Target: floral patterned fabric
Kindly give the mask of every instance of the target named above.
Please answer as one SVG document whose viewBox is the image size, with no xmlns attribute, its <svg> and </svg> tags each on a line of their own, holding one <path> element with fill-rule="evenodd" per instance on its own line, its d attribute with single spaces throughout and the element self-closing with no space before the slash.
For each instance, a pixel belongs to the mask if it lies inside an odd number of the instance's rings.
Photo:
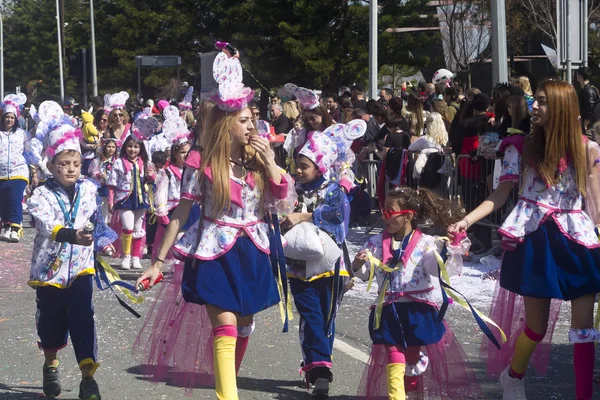
<svg viewBox="0 0 600 400">
<path fill-rule="evenodd" d="M 130 161 L 123 158 L 118 158 L 114 163 L 108 177 L 106 185 L 113 188 L 115 193 L 115 203 L 125 200 L 129 195 L 133 187 L 132 163 Z M 143 184 L 145 181 L 146 173 L 148 173 L 148 177 L 152 181 L 155 177 L 155 173 L 149 168 L 145 171 L 143 160 L 139 159 L 137 165 L 138 165 L 140 178 Z M 146 198 L 143 202 L 147 202 Z"/>
<path fill-rule="evenodd" d="M 209 218 L 215 214 L 213 198 L 212 175 L 210 170 L 205 171 L 205 175 L 200 188 L 199 173 L 198 168 L 193 168 L 188 161 L 182 180 L 181 191 L 181 198 L 201 202 L 203 207 L 203 218 L 192 225 L 174 247 L 176 252 L 183 257 L 195 257 L 202 260 L 213 260 L 224 254 L 233 247 L 238 237 L 242 234 L 246 235 L 250 238 L 260 251 L 269 254 L 268 226 L 264 219 L 264 200 L 255 184 L 250 172 L 244 181 L 231 176 L 231 207 L 218 219 Z M 264 190 L 270 190 L 276 198 L 282 199 L 287 192 L 288 182 L 283 176 L 281 182 L 278 186 L 270 178 Z M 200 163 L 198 158 L 194 165 L 199 167 Z M 199 158 L 198 154 L 191 157 Z M 200 237 L 198 238 L 200 228 Z"/>
<path fill-rule="evenodd" d="M 434 287 L 431 280 L 432 276 L 436 277 L 438 273 L 438 267 L 435 255 L 435 237 L 423 234 L 416 230 L 414 235 L 408 245 L 403 257 L 404 266 L 391 274 L 390 285 L 385 297 L 384 304 L 390 304 L 396 302 L 407 302 L 416 301 L 435 305 L 432 294 Z M 387 231 L 381 234 L 371 237 L 363 246 L 361 250 L 368 249 L 375 258 L 385 263 L 390 262 L 388 258 L 392 251 L 392 245 L 396 248 L 390 235 Z M 369 279 L 370 264 L 368 260 L 359 271 L 354 275 L 365 281 Z M 376 268 L 374 274 L 380 288 L 387 273 L 380 268 Z M 388 246 L 389 250 L 384 250 L 384 246 Z"/>
<path fill-rule="evenodd" d="M 18 179 L 29 180 L 29 172 L 28 165 L 24 153 L 28 145 L 26 145 L 29 139 L 28 134 L 23 130 L 18 128 L 14 131 L 8 132 L 0 131 L 0 179 Z"/>
<path fill-rule="evenodd" d="M 506 148 L 502 162 L 502 167 L 499 179 L 500 184 L 501 183 L 506 181 L 519 182 L 521 167 L 521 158 L 520 154 L 517 149 L 514 145 L 511 145 Z"/>
<path fill-rule="evenodd" d="M 503 247 L 508 250 L 513 249 L 528 234 L 537 230 L 539 226 L 551 217 L 564 235 L 572 240 L 589 248 L 600 247 L 600 243 L 594 231 L 594 225 L 590 218 L 582 209 L 582 196 L 578 190 L 571 165 L 566 165 L 562 168 L 558 168 L 557 172 L 563 169 L 558 184 L 549 187 L 545 181 L 531 168 L 525 168 L 519 201 L 499 229 L 499 233 L 503 236 L 502 243 Z M 506 153 L 500 181 L 509 180 L 509 176 L 515 171 L 519 171 L 520 162 L 520 155 L 516 151 L 508 151 L 514 146 L 510 146 Z"/>
<path fill-rule="evenodd" d="M 94 274 L 94 267 L 93 246 L 83 246 L 57 242 L 52 238 L 59 228 L 68 226 L 55 193 L 61 198 L 64 204 L 68 207 L 70 203 L 67 193 L 55 183 L 53 190 L 50 179 L 47 184 L 37 188 L 27 202 L 29 211 L 36 221 L 37 234 L 34 240 L 28 285 L 33 286 L 53 286 L 66 289 L 77 276 Z M 81 228 L 98 210 L 97 187 L 92 181 L 86 179 L 77 183 L 80 201 L 78 210 L 72 228 L 77 229 Z"/>
<path fill-rule="evenodd" d="M 179 204 L 182 178 L 182 168 L 172 165 L 160 171 L 157 178 L 156 183 L 157 188 L 155 198 L 156 214 L 160 217 L 166 215 Z"/>
</svg>

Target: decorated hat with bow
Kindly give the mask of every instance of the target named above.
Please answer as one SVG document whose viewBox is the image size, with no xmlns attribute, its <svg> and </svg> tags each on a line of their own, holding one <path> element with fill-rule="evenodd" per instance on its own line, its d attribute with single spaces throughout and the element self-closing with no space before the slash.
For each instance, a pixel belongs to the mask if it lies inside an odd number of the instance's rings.
<svg viewBox="0 0 600 400">
<path fill-rule="evenodd" d="M 178 109 L 173 106 L 169 106 L 162 112 L 165 119 L 163 126 L 163 134 L 171 144 L 177 144 L 187 142 L 190 138 L 191 134 L 184 119 L 180 117 Z"/>
<path fill-rule="evenodd" d="M 43 140 L 46 155 L 51 159 L 62 151 L 73 150 L 81 153 L 80 140 L 82 136 L 81 130 L 72 124 L 71 118 L 64 114 L 62 107 L 57 103 L 53 101 L 44 101 L 39 107 L 38 113 L 40 120 L 38 127 L 37 137 Z"/>
<path fill-rule="evenodd" d="M 118 109 L 124 109 L 127 101 L 129 99 L 129 95 L 126 91 L 121 91 L 121 92 L 109 95 L 107 94 L 104 99 L 105 103 L 105 109 L 110 112 L 110 111 Z"/>
<path fill-rule="evenodd" d="M 328 136 L 320 132 L 314 132 L 311 138 L 307 141 L 299 152 L 299 155 L 302 155 L 306 157 L 316 164 L 322 174 L 324 174 L 331 168 L 338 158 L 338 149 L 336 143 Z"/>
<path fill-rule="evenodd" d="M 6 96 L 3 100 L 2 105 L 4 112 L 4 114 L 12 113 L 18 118 L 27 100 L 27 96 L 23 93 L 17 94 L 10 94 Z"/>
<path fill-rule="evenodd" d="M 303 87 L 299 87 L 292 83 L 288 83 L 284 85 L 285 89 L 294 95 L 297 99 L 302 108 L 306 110 L 312 110 L 316 108 L 319 104 L 319 99 L 316 93 L 309 89 Z"/>
<path fill-rule="evenodd" d="M 187 91 L 186 95 L 185 95 L 183 100 L 178 104 L 179 109 L 182 110 L 191 110 L 192 108 L 192 99 L 194 87 L 190 86 Z"/>
<path fill-rule="evenodd" d="M 138 142 L 142 142 L 148 140 L 153 136 L 157 129 L 159 124 L 157 119 L 148 114 L 151 112 L 150 108 L 146 108 L 144 112 L 140 113 L 133 123 L 131 130 L 132 137 Z"/>
<path fill-rule="evenodd" d="M 249 88 L 244 86 L 243 81 L 243 71 L 238 57 L 230 57 L 227 53 L 223 51 L 216 56 L 213 65 L 213 76 L 215 80 L 219 85 L 218 92 L 213 98 L 219 108 L 224 111 L 231 112 L 242 110 L 247 107 L 248 102 L 253 98 L 254 92 Z"/>
</svg>

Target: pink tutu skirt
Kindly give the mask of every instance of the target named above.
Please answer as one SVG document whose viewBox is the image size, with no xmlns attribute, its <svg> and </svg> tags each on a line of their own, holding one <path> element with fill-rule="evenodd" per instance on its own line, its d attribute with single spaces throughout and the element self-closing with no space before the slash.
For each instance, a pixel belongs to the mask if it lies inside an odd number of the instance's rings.
<svg viewBox="0 0 600 400">
<path fill-rule="evenodd" d="M 481 358 L 487 358 L 487 371 L 489 376 L 498 376 L 509 365 L 514 351 L 517 338 L 525 330 L 525 310 L 523 297 L 500 287 L 500 279 L 496 284 L 495 294 L 491 305 L 489 317 L 503 330 L 507 337 L 507 342 L 502 345 L 501 349 L 496 348 L 485 336 L 481 347 Z M 551 303 L 547 331 L 542 341 L 538 345 L 531 359 L 530 363 L 540 375 L 544 376 L 547 372 L 553 333 L 560 314 L 561 300 L 553 299 Z M 488 325 L 495 337 L 500 338 L 500 334 L 497 328 Z"/>
<path fill-rule="evenodd" d="M 143 362 L 142 372 L 150 376 L 153 381 L 160 382 L 169 382 L 189 389 L 201 386 L 214 386 L 213 363 L 212 328 L 205 307 L 184 301 L 181 292 L 181 283 L 184 263 L 176 262 L 173 266 L 173 275 L 155 286 L 153 290 L 157 290 L 156 300 L 147 314 L 146 320 L 134 343 L 133 348 L 134 355 Z"/>
<path fill-rule="evenodd" d="M 426 399 L 432 398 L 451 399 L 471 399 L 481 395 L 481 391 L 474 373 L 468 364 L 466 355 L 449 326 L 444 320 L 446 332 L 438 343 L 425 346 L 422 350 L 429 357 L 429 365 L 423 374 L 418 378 L 419 382 L 411 398 Z M 388 399 L 386 368 L 388 362 L 385 346 L 381 345 L 373 345 L 369 361 L 364 370 L 357 395 L 359 399 L 374 400 Z"/>
</svg>

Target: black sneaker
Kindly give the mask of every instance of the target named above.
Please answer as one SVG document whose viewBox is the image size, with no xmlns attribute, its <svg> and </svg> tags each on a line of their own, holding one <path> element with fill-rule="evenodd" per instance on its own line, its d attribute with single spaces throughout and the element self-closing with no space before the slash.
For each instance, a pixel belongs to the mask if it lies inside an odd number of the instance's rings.
<svg viewBox="0 0 600 400">
<path fill-rule="evenodd" d="M 317 378 L 315 381 L 313 390 L 312 395 L 313 400 L 324 400 L 329 398 L 329 380 L 326 378 Z"/>
<path fill-rule="evenodd" d="M 43 371 L 43 389 L 44 395 L 48 398 L 54 398 L 60 395 L 61 391 L 60 381 L 60 377 L 58 369 L 58 365 L 56 366 L 47 366 L 44 362 Z"/>
<path fill-rule="evenodd" d="M 79 400 L 101 400 L 101 398 L 97 382 L 91 377 L 87 377 L 82 379 L 79 390 Z"/>
</svg>

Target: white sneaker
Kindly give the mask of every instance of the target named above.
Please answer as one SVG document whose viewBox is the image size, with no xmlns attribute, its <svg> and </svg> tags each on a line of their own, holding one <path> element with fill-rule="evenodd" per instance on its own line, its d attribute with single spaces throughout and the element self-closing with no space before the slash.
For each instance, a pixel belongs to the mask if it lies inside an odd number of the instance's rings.
<svg viewBox="0 0 600 400">
<path fill-rule="evenodd" d="M 526 400 L 525 392 L 524 387 L 524 379 L 512 378 L 509 374 L 510 365 L 501 374 L 499 380 L 501 385 L 503 389 L 503 400 Z"/>
<path fill-rule="evenodd" d="M 19 231 L 10 230 L 9 233 L 9 237 L 8 241 L 11 242 L 16 243 L 20 241 Z"/>
<path fill-rule="evenodd" d="M 121 264 L 121 268 L 127 270 L 131 269 L 131 255 L 124 255 Z"/>
<path fill-rule="evenodd" d="M 4 240 L 5 241 L 9 241 L 10 239 L 10 227 L 8 226 L 6 226 L 2 228 L 2 233 L 1 231 L 0 239 Z"/>
<path fill-rule="evenodd" d="M 132 268 L 135 269 L 143 269 L 143 267 L 140 261 L 140 258 L 138 257 L 133 257 L 132 260 Z"/>
</svg>

